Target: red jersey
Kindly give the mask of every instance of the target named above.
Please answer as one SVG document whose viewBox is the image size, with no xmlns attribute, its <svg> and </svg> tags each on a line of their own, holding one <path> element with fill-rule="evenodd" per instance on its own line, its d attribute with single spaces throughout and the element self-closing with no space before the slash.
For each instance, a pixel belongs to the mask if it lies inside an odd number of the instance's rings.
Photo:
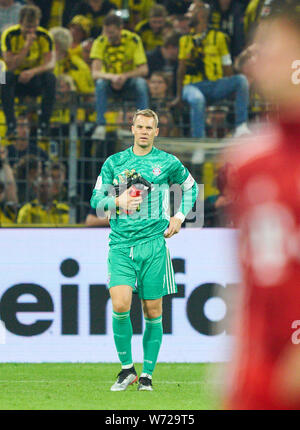
<svg viewBox="0 0 300 430">
<path fill-rule="evenodd" d="M 300 397 L 292 405 L 279 398 L 273 385 L 275 372 L 283 352 L 288 348 L 300 348 L 295 341 L 295 330 L 300 324 L 300 121 L 296 123 L 281 123 L 275 126 L 264 135 L 249 139 L 248 143 L 241 144 L 234 156 L 233 163 L 236 168 L 233 181 L 236 197 L 234 214 L 239 233 L 239 253 L 241 264 L 243 283 L 242 303 L 239 310 L 241 314 L 237 325 L 236 349 L 233 361 L 233 374 L 230 382 L 231 386 L 230 400 L 228 405 L 230 409 L 300 409 Z"/>
</svg>

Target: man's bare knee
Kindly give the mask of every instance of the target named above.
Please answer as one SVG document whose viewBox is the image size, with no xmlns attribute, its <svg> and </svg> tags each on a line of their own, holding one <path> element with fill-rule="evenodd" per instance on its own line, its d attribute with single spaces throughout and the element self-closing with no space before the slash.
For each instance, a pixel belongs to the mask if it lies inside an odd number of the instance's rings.
<svg viewBox="0 0 300 430">
<path fill-rule="evenodd" d="M 145 318 L 152 319 L 160 317 L 162 314 L 162 299 L 159 299 L 155 300 L 143 300 L 142 304 L 143 306 L 143 311 Z"/>
<path fill-rule="evenodd" d="M 114 311 L 118 313 L 121 313 L 129 311 L 131 307 L 132 293 L 132 288 L 128 286 L 118 286 L 114 287 L 110 287 L 110 294 Z"/>
</svg>

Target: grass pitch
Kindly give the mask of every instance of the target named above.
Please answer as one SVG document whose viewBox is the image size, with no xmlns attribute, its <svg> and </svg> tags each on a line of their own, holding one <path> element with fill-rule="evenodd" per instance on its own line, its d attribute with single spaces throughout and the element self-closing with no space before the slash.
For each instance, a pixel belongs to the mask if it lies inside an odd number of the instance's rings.
<svg viewBox="0 0 300 430">
<path fill-rule="evenodd" d="M 218 378 L 219 364 L 194 364 L 184 363 L 180 364 L 158 363 L 153 378 L 154 392 L 138 392 L 136 384 L 130 387 L 124 392 L 110 392 L 110 386 L 115 382 L 116 376 L 120 369 L 120 364 L 63 363 L 21 364 L 1 363 L 0 368 L 0 410 L 7 410 L 203 410 L 220 409 L 220 395 L 223 387 Z M 137 364 L 136 369 L 139 375 L 141 371 L 141 364 Z"/>
</svg>

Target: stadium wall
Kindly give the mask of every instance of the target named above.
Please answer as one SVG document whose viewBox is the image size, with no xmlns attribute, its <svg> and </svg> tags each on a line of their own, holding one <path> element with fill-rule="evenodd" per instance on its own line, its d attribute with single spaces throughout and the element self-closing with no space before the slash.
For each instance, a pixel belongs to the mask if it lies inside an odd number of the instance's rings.
<svg viewBox="0 0 300 430">
<path fill-rule="evenodd" d="M 0 315 L 4 324 L 0 324 L 0 362 L 117 362 L 111 327 L 111 302 L 106 288 L 107 276 L 108 229 L 67 228 L 63 229 L 3 229 L 1 231 L 1 256 Z M 232 312 L 232 298 L 240 280 L 235 243 L 236 230 L 227 229 L 187 229 L 167 241 L 175 269 L 178 294 L 164 299 L 164 337 L 159 358 L 160 362 L 217 362 L 229 360 L 232 342 L 229 319 Z M 143 321 L 139 299 L 134 295 L 132 311 L 133 331 L 133 357 L 136 362 L 142 362 L 142 343 Z"/>
</svg>

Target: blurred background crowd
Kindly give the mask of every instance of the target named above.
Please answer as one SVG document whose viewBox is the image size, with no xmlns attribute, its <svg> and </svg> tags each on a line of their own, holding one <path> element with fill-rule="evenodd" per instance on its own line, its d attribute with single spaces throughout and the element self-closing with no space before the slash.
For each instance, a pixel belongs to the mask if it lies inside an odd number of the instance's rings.
<svg viewBox="0 0 300 430">
<path fill-rule="evenodd" d="M 255 47 L 251 43 L 257 24 L 272 11 L 293 0 L 156 0 L 34 0 L 30 1 L 0 0 L 1 65 L 0 150 L 0 226 L 48 225 L 63 226 L 78 224 L 93 226 L 108 226 L 107 220 L 97 218 L 89 204 L 91 193 L 102 164 L 108 156 L 127 147 L 131 142 L 130 124 L 136 109 L 152 108 L 159 116 L 160 135 L 157 146 L 178 156 L 190 170 L 197 182 L 204 184 L 205 211 L 205 227 L 234 227 L 232 221 L 223 216 L 224 210 L 232 202 L 226 188 L 231 165 L 220 165 L 217 155 L 225 147 L 232 136 L 242 136 L 251 133 L 251 123 L 268 120 L 269 115 L 276 112 L 276 106 L 264 101 L 251 77 L 251 64 Z"/>
</svg>

